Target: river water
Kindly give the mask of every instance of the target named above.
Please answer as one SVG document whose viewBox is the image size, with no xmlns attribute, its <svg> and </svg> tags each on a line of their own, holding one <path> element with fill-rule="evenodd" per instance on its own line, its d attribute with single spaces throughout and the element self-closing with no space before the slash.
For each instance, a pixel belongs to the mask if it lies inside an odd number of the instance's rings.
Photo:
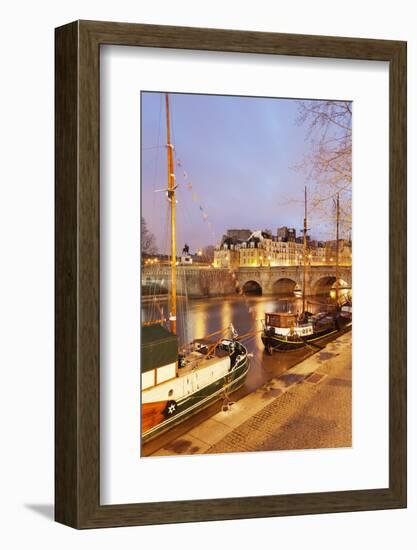
<svg viewBox="0 0 417 550">
<path fill-rule="evenodd" d="M 266 313 L 271 312 L 283 311 L 300 312 L 302 308 L 302 299 L 293 297 L 263 296 L 237 296 L 216 298 L 191 300 L 187 301 L 180 299 L 178 303 L 177 322 L 177 330 L 180 344 L 204 337 L 232 324 L 239 335 L 244 337 L 242 342 L 253 356 L 250 360 L 250 369 L 244 386 L 233 394 L 233 399 L 236 400 L 266 384 L 270 380 L 314 353 L 313 349 L 309 347 L 285 353 L 274 353 L 271 357 L 265 353 L 261 338 L 262 322 Z M 146 444 L 142 449 L 142 455 L 148 455 L 220 410 L 220 400 L 171 430 Z M 159 316 L 168 317 L 168 304 L 166 300 L 157 305 L 149 303 L 142 306 L 142 322 L 154 319 Z M 310 303 L 308 309 L 314 313 L 319 310 L 319 303 Z M 225 331 L 225 337 L 230 335 Z"/>
</svg>

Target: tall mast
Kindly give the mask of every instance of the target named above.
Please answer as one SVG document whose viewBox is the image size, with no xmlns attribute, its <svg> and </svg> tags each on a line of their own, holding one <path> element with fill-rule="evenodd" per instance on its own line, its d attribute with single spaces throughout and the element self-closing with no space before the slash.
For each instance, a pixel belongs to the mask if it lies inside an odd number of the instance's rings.
<svg viewBox="0 0 417 550">
<path fill-rule="evenodd" d="M 176 212 L 175 187 L 175 181 L 173 157 L 173 145 L 171 144 L 170 123 L 169 100 L 168 92 L 165 95 L 166 117 L 167 139 L 168 180 L 168 196 L 170 203 L 171 233 L 171 291 L 169 307 L 170 307 L 170 324 L 171 332 L 175 334 L 176 330 L 177 291 L 176 284 Z"/>
<path fill-rule="evenodd" d="M 304 315 L 305 311 L 306 311 L 305 307 L 306 303 L 306 267 L 307 245 L 307 189 L 305 185 L 304 201 L 305 205 L 304 214 L 303 240 L 303 279 L 302 302 L 302 314 Z"/>
<path fill-rule="evenodd" d="M 336 297 L 336 304 L 338 304 L 339 294 L 339 220 L 340 216 L 339 197 L 339 193 L 337 193 L 336 204 L 336 269 L 335 273 L 336 279 L 335 289 Z"/>
</svg>

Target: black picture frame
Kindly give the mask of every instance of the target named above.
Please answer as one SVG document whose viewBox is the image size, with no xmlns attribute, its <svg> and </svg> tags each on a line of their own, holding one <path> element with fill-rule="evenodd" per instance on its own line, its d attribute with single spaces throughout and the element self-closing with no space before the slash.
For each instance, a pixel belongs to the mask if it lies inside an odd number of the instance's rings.
<svg viewBox="0 0 417 550">
<path fill-rule="evenodd" d="M 55 481 L 55 521 L 77 528 L 91 528 L 216 520 L 402 508 L 406 505 L 406 42 L 332 37 L 87 21 L 77 21 L 56 29 L 56 93 L 56 284 Z M 99 129 L 99 68 L 100 46 L 109 44 L 154 47 L 346 59 L 385 61 L 389 63 L 389 199 L 390 203 L 389 222 L 390 239 L 389 262 L 389 487 L 380 489 L 167 502 L 100 505 L 100 443 L 99 264 Z"/>
</svg>

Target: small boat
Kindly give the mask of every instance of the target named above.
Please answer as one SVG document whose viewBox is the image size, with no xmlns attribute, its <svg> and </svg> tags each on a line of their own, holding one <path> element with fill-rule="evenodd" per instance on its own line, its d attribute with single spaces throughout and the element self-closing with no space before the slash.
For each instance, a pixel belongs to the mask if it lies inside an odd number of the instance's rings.
<svg viewBox="0 0 417 550">
<path fill-rule="evenodd" d="M 291 312 L 283 313 L 266 313 L 261 338 L 267 352 L 271 354 L 275 351 L 287 351 L 299 349 L 309 344 L 313 346 L 321 339 L 336 333 L 350 324 L 351 320 L 351 306 L 344 309 L 339 307 L 338 255 L 339 243 L 339 195 L 336 204 L 337 211 L 336 234 L 336 277 L 335 300 L 334 304 L 323 306 L 326 310 L 313 315 L 306 307 L 307 235 L 307 191 L 305 187 L 304 199 L 305 209 L 304 217 L 303 240 L 303 275 L 302 298 L 302 310 L 300 315 Z"/>
<path fill-rule="evenodd" d="M 177 336 L 159 324 L 142 327 L 142 355 L 141 359 L 142 381 L 142 401 L 141 408 L 143 441 L 147 441 L 186 419 L 219 399 L 227 399 L 229 395 L 244 384 L 249 367 L 246 348 L 234 338 L 224 338 L 217 342 L 195 340 L 186 353 L 179 352 Z"/>
<path fill-rule="evenodd" d="M 244 384 L 250 366 L 248 353 L 244 345 L 238 341 L 238 335 L 232 325 L 209 335 L 218 337 L 214 341 L 206 340 L 195 341 L 180 349 L 177 334 L 177 265 L 176 242 L 176 200 L 175 193 L 177 186 L 174 173 L 173 148 L 170 137 L 169 94 L 165 94 L 167 137 L 168 185 L 165 191 L 169 202 L 170 218 L 170 257 L 169 326 L 165 327 L 165 320 L 161 319 L 153 322 L 143 323 L 141 331 L 141 399 L 141 424 L 142 442 L 146 442 L 208 406 L 215 401 L 222 398 L 227 402 L 230 394 Z M 182 254 L 187 256 L 189 251 L 187 246 Z M 226 337 L 226 331 L 230 331 L 230 337 Z"/>
<path fill-rule="evenodd" d="M 274 351 L 287 351 L 301 348 L 307 344 L 312 343 L 326 336 L 336 333 L 340 328 L 337 315 L 333 313 L 320 313 L 316 315 L 305 315 L 301 317 L 294 313 L 266 313 L 265 318 L 264 329 L 261 337 L 266 350 L 270 355 Z"/>
</svg>

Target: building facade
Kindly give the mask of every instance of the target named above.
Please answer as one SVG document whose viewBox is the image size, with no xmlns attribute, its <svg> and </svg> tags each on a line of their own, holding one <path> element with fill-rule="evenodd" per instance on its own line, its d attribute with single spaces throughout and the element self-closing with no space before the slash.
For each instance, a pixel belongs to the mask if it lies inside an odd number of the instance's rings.
<svg viewBox="0 0 417 550">
<path fill-rule="evenodd" d="M 298 266 L 303 265 L 304 246 L 303 237 L 296 237 L 296 232 L 294 228 L 280 227 L 275 235 L 265 229 L 252 232 L 248 238 L 243 240 L 237 237 L 248 234 L 248 230 L 234 230 L 231 237 L 228 232 L 214 251 L 214 267 L 224 268 L 253 267 Z M 310 265 L 336 265 L 336 241 L 318 241 L 307 238 L 306 262 Z M 339 265 L 350 266 L 352 261 L 351 243 L 340 238 L 339 243 Z"/>
<path fill-rule="evenodd" d="M 239 267 L 240 257 L 239 250 L 244 241 L 241 240 L 235 236 L 229 236 L 229 231 L 237 232 L 239 230 L 229 230 L 227 234 L 223 236 L 221 243 L 215 248 L 213 266 L 219 268 L 235 268 Z"/>
</svg>

